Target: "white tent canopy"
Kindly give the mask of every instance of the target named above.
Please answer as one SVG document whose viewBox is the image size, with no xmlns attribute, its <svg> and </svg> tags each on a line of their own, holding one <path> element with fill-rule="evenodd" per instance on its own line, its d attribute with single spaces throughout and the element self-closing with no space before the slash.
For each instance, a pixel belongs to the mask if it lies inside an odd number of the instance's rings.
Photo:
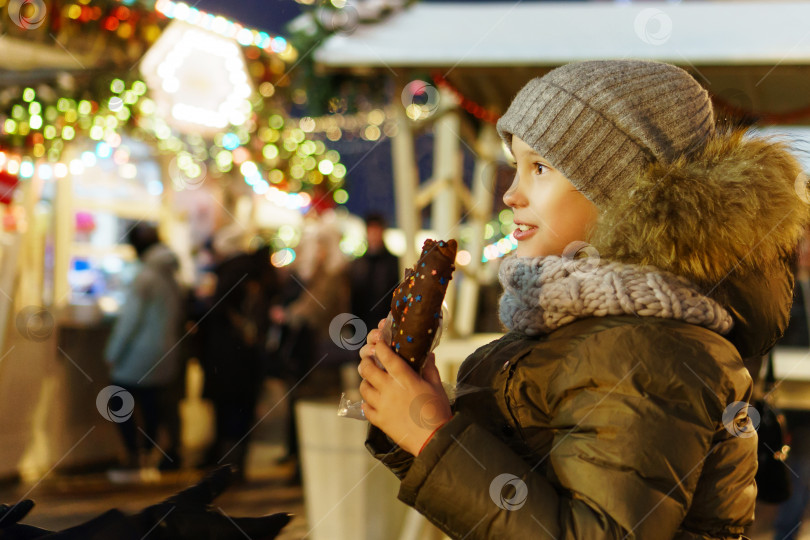
<svg viewBox="0 0 810 540">
<path fill-rule="evenodd" d="M 419 3 L 394 15 L 381 24 L 359 26 L 352 34 L 332 36 L 316 53 L 316 59 L 324 65 L 335 67 L 360 66 L 374 67 L 525 66 L 556 65 L 580 59 L 631 57 L 662 60 L 678 64 L 744 65 L 810 64 L 810 2 L 732 2 L 554 3 L 524 2 L 514 3 Z"/>
</svg>

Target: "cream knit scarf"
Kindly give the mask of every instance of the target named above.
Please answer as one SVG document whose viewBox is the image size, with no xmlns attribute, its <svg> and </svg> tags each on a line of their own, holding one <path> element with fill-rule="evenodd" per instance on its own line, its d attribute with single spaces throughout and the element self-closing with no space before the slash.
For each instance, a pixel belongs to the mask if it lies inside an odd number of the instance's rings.
<svg viewBox="0 0 810 540">
<path fill-rule="evenodd" d="M 505 291 L 500 300 L 500 320 L 509 329 L 529 335 L 546 334 L 579 318 L 634 314 L 641 317 L 657 317 L 675 319 L 706 327 L 723 335 L 732 329 L 733 321 L 727 310 L 714 300 L 701 294 L 696 286 L 687 279 L 649 265 L 644 266 L 591 258 L 572 258 L 549 255 L 534 258 L 520 257 L 509 257 L 504 260 L 499 270 L 499 279 Z"/>
</svg>

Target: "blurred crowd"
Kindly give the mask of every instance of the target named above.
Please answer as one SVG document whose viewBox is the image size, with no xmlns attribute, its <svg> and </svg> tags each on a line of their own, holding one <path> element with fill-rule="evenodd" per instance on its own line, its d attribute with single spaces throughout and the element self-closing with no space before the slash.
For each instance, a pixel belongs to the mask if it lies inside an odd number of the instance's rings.
<svg viewBox="0 0 810 540">
<path fill-rule="evenodd" d="M 382 242 L 386 224 L 380 214 L 366 216 L 366 254 L 351 261 L 340 249 L 341 234 L 338 228 L 324 220 L 306 223 L 293 261 L 271 261 L 272 247 L 254 243 L 236 223 L 220 229 L 195 256 L 199 264 L 196 286 L 184 288 L 177 279 L 178 257 L 160 239 L 154 226 L 138 223 L 127 236 L 138 257 L 138 267 L 105 349 L 112 384 L 123 388 L 133 401 L 134 414 L 118 425 L 125 452 L 120 464 L 107 473 L 112 481 L 124 483 L 144 480 L 146 474 L 186 467 L 210 468 L 230 462 L 244 479 L 249 441 L 258 421 L 256 411 L 267 378 L 276 379 L 284 383 L 287 414 L 282 463 L 295 463 L 293 482 L 300 482 L 297 429 L 293 405 L 302 398 L 330 400 L 337 404 L 342 391 L 357 391 L 356 348 L 329 331 L 341 314 L 352 314 L 353 325 L 340 324 L 338 331 L 360 340 L 388 314 L 391 292 L 399 280 L 399 263 Z M 213 406 L 213 442 L 199 458 L 191 460 L 181 446 L 180 404 L 185 392 L 188 361 L 198 361 L 204 374 L 203 397 Z"/>
</svg>

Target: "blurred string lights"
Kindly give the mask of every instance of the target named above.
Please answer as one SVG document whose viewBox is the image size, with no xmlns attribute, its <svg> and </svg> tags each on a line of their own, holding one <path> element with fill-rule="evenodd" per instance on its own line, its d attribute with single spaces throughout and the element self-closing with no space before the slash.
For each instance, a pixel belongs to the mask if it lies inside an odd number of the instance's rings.
<svg viewBox="0 0 810 540">
<path fill-rule="evenodd" d="M 197 46 L 226 50 L 225 66 L 232 68 L 241 55 L 235 46 L 223 47 L 223 43 L 206 42 L 204 36 L 226 36 L 245 46 L 245 57 L 257 59 L 256 50 L 272 54 L 272 62 L 267 66 L 255 61 L 229 72 L 233 85 L 234 106 L 228 111 L 219 108 L 207 118 L 217 132 L 207 137 L 200 136 L 199 130 L 182 133 L 161 112 L 145 81 L 114 79 L 99 90 L 97 81 L 81 84 L 87 89 L 78 96 L 72 80 L 21 88 L 7 88 L 0 96 L 0 168 L 24 179 L 38 174 L 43 178 L 53 179 L 79 172 L 94 162 L 86 152 L 81 159 L 66 163 L 59 160 L 67 144 L 82 136 L 98 142 L 96 158 L 121 146 L 121 132 L 150 142 L 160 150 L 173 155 L 171 179 L 175 189 L 195 189 L 210 171 L 215 176 L 236 172 L 255 193 L 287 208 L 305 208 L 329 195 L 329 204 L 344 204 L 349 194 L 341 188 L 346 171 L 337 151 L 329 150 L 320 138 L 339 139 L 346 130 L 354 130 L 362 123 L 343 116 L 326 122 L 327 128 L 313 118 L 292 119 L 283 114 L 284 106 L 269 99 L 276 95 L 278 79 L 285 71 L 285 62 L 296 59 L 297 52 L 284 38 L 253 30 L 177 2 L 159 1 L 155 8 L 163 15 L 209 31 L 197 33 Z M 165 59 L 174 65 L 162 64 L 161 90 L 174 93 L 181 90 L 176 72 L 183 59 L 180 51 L 175 50 Z M 372 111 L 370 123 L 362 125 L 363 135 L 370 139 L 379 138 L 385 116 L 381 111 Z M 170 116 L 205 122 L 206 116 L 192 106 L 174 106 Z M 68 7 L 68 15 L 92 17 L 95 11 Z M 255 93 L 249 82 L 259 83 Z"/>
<path fill-rule="evenodd" d="M 155 10 L 170 19 L 176 19 L 215 33 L 226 38 L 232 39 L 244 46 L 254 45 L 268 53 L 278 54 L 286 62 L 294 62 L 297 58 L 297 52 L 289 42 L 282 36 L 272 36 L 265 32 L 245 27 L 240 24 L 221 16 L 216 16 L 198 9 L 185 3 L 168 0 L 158 0 L 155 5 Z"/>
<path fill-rule="evenodd" d="M 132 119 L 133 109 L 144 99 L 147 89 L 143 81 L 136 80 L 128 85 L 121 79 L 114 79 L 109 83 L 108 92 L 110 97 L 101 102 L 88 99 L 76 99 L 69 97 L 57 97 L 53 88 L 45 86 L 39 91 L 32 87 L 27 87 L 17 94 L 17 99 L 7 99 L 15 94 L 14 88 L 0 93 L 0 105 L 7 113 L 0 112 L 0 148 L 3 152 L 0 162 L 0 169 L 25 179 L 30 178 L 38 171 L 42 179 L 61 178 L 81 168 L 77 163 L 66 164 L 60 161 L 65 146 L 80 136 L 99 143 L 102 154 L 105 148 L 114 149 L 120 147 L 122 140 L 118 130 Z"/>
<path fill-rule="evenodd" d="M 182 134 L 172 129 L 165 119 L 156 114 L 157 106 L 154 100 L 146 96 L 147 85 L 138 79 L 127 84 L 119 78 L 109 82 L 109 97 L 102 101 L 62 98 L 47 100 L 39 96 L 34 88 L 24 88 L 20 101 L 10 106 L 10 115 L 0 117 L 0 148 L 7 148 L 0 158 L 0 169 L 25 179 L 30 178 L 39 170 L 43 179 L 61 178 L 70 173 L 79 174 L 87 167 L 95 164 L 89 157 L 67 163 L 59 161 L 66 145 L 81 135 L 97 142 L 98 157 L 115 152 L 122 142 L 120 130 L 150 142 L 160 151 L 174 155 L 182 180 L 173 182 L 175 189 L 193 188 L 195 179 L 205 175 L 205 170 L 212 170 L 216 176 L 236 170 L 255 193 L 287 208 L 307 208 L 312 202 L 313 194 L 305 192 L 318 185 L 331 194 L 335 204 L 345 204 L 349 194 L 341 188 L 346 172 L 339 153 L 326 147 L 324 142 L 308 135 L 316 131 L 314 119 L 291 119 L 269 109 L 253 115 L 250 120 L 236 126 L 232 125 L 209 140 L 197 134 Z"/>
</svg>

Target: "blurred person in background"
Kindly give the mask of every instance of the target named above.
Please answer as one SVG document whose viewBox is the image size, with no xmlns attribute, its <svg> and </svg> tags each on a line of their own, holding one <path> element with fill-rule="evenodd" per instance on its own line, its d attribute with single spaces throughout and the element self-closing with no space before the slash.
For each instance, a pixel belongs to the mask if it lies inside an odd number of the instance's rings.
<svg viewBox="0 0 810 540">
<path fill-rule="evenodd" d="M 204 396 L 212 401 L 215 412 L 215 439 L 202 465 L 207 466 L 230 463 L 236 466 L 239 478 L 244 479 L 249 437 L 255 422 L 255 411 L 264 378 L 263 350 L 269 325 L 269 313 L 271 298 L 277 291 L 275 270 L 270 264 L 268 246 L 249 254 L 243 247 L 245 233 L 237 224 L 221 229 L 214 237 L 213 247 L 218 260 L 213 272 L 216 277 L 215 293 L 209 301 L 210 307 L 199 319 L 200 358 L 205 375 Z"/>
<path fill-rule="evenodd" d="M 180 345 L 183 324 L 185 320 L 183 291 L 175 276 L 179 266 L 177 257 L 166 245 L 160 242 L 155 227 L 140 223 L 129 231 L 128 240 L 137 254 L 140 267 L 130 287 L 105 349 L 105 357 L 111 368 L 111 384 L 124 388 L 134 399 L 135 413 L 127 420 L 118 424 L 126 450 L 126 458 L 122 468 L 109 471 L 112 481 L 140 480 L 150 453 L 156 446 L 163 455 L 160 467 L 169 468 L 179 465 L 179 452 L 180 442 L 178 381 L 182 380 L 182 351 Z M 167 443 L 163 446 L 158 445 L 158 431 L 161 426 L 165 427 Z"/>
<path fill-rule="evenodd" d="M 379 320 L 387 318 L 390 306 L 390 298 L 400 278 L 398 258 L 389 252 L 384 242 L 384 236 L 386 225 L 384 217 L 380 214 L 373 213 L 366 216 L 365 221 L 366 225 L 367 249 L 364 255 L 353 261 L 350 268 L 351 290 L 351 313 L 362 319 L 367 329 L 375 328 Z"/>
<path fill-rule="evenodd" d="M 341 234 L 337 229 L 324 222 L 313 222 L 305 227 L 296 257 L 284 288 L 284 303 L 273 308 L 271 312 L 272 322 L 284 329 L 277 360 L 285 367 L 285 381 L 290 390 L 288 394 L 288 419 L 287 452 L 281 462 L 297 459 L 298 443 L 294 409 L 296 400 L 304 398 L 338 399 L 343 386 L 341 382 L 341 367 L 354 361 L 353 351 L 342 348 L 330 339 L 330 325 L 337 316 L 346 313 L 350 306 L 347 260 L 339 248 Z M 294 477 L 300 477 L 300 468 Z"/>
</svg>

